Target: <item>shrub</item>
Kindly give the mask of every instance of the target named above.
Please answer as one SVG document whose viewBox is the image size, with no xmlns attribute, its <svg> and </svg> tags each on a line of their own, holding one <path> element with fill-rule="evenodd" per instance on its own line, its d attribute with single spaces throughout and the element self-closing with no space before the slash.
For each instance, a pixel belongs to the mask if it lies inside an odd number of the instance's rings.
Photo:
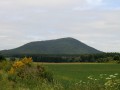
<svg viewBox="0 0 120 90">
<path fill-rule="evenodd" d="M 6 71 L 10 70 L 11 66 L 12 66 L 12 62 L 10 61 L 3 61 L 1 62 L 0 63 L 0 69 Z"/>
<path fill-rule="evenodd" d="M 9 83 L 13 82 L 12 83 L 14 87 L 13 86 L 14 90 L 16 88 L 18 89 L 20 87 L 25 89 L 25 90 L 27 89 L 34 90 L 35 86 L 36 87 L 42 88 L 40 86 L 44 84 L 42 83 L 51 83 L 51 87 L 52 89 L 53 79 L 52 73 L 51 73 L 47 71 L 46 70 L 42 65 L 33 65 L 32 62 L 32 58 L 26 58 L 26 57 L 19 60 L 11 61 L 2 61 L 0 64 L 0 84 L 2 80 L 3 80 L 7 81 L 4 83 Z M 10 89 L 5 89 L 8 90 Z"/>
<path fill-rule="evenodd" d="M 0 62 L 6 60 L 4 56 L 0 54 Z"/>
</svg>

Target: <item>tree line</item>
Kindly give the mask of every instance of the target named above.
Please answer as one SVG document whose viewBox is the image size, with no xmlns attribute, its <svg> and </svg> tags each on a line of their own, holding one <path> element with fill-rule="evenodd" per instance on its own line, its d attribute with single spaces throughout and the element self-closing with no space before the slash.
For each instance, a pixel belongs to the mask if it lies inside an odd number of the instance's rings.
<svg viewBox="0 0 120 90">
<path fill-rule="evenodd" d="M 99 54 L 87 54 L 73 55 L 65 55 L 67 54 L 59 55 L 53 55 L 39 54 L 22 54 L 7 56 L 11 59 L 9 60 L 15 60 L 15 58 L 31 57 L 32 57 L 33 61 L 36 62 L 53 62 L 57 63 L 64 62 L 96 62 L 100 63 L 105 62 L 115 61 L 119 63 L 120 63 L 120 53 L 101 53 Z"/>
</svg>

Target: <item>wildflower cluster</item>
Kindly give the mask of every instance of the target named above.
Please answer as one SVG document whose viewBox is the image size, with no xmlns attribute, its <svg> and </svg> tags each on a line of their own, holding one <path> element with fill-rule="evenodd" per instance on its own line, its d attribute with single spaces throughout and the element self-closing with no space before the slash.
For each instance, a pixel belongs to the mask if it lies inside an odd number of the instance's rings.
<svg viewBox="0 0 120 90">
<path fill-rule="evenodd" d="M 32 58 L 25 58 L 27 57 L 24 58 L 20 60 L 15 61 L 12 65 L 12 66 L 8 72 L 10 74 L 15 74 L 18 68 L 19 69 L 20 69 L 29 64 L 32 62 Z"/>
<path fill-rule="evenodd" d="M 15 70 L 12 66 L 11 69 L 7 72 L 10 74 L 14 74 L 15 72 Z"/>
<path fill-rule="evenodd" d="M 13 68 L 15 68 L 15 69 L 23 67 L 25 64 L 21 61 L 17 61 L 13 63 Z"/>
<path fill-rule="evenodd" d="M 104 84 L 106 89 L 115 88 L 119 88 L 120 90 L 120 79 L 116 78 L 118 77 L 118 73 L 117 73 L 113 75 L 109 75 L 106 79 L 107 80 L 105 84 Z"/>
<path fill-rule="evenodd" d="M 21 62 L 25 64 L 30 64 L 32 62 L 32 58 L 26 58 L 26 57 L 22 59 Z"/>
<path fill-rule="evenodd" d="M 89 76 L 87 77 L 87 81 L 84 81 L 80 80 L 80 82 L 76 83 L 74 87 L 74 90 L 98 90 L 96 89 L 103 90 L 120 90 L 120 78 L 118 73 L 116 73 L 112 75 L 102 74 L 100 74 L 98 78 L 97 76 L 97 78 L 93 76 Z"/>
</svg>

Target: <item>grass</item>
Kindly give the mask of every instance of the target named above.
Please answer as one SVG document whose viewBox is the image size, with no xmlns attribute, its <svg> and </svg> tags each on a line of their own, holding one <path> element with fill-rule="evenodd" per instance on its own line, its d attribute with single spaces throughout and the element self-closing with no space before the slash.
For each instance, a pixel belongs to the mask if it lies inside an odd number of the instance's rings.
<svg viewBox="0 0 120 90">
<path fill-rule="evenodd" d="M 53 64 L 44 63 L 43 64 L 49 71 L 53 72 L 54 78 L 60 81 L 60 83 L 61 83 L 67 87 L 68 86 L 72 83 L 79 82 L 81 80 L 87 80 L 87 77 L 91 75 L 97 77 L 101 74 L 106 74 L 110 75 L 112 74 L 119 73 L 120 75 L 120 65 L 118 64 L 99 64 L 95 63 L 91 64 L 93 63 L 88 64 L 88 63 L 83 64 L 79 64 L 75 63 L 70 64 L 62 63 L 64 64 L 59 64 L 51 63 Z M 69 85 L 66 85 L 67 83 Z"/>
<path fill-rule="evenodd" d="M 90 75 L 98 76 L 100 74 L 109 74 L 120 73 L 120 65 L 118 64 L 76 64 L 72 63 L 74 64 L 43 64 L 46 68 L 54 73 L 55 78 L 59 79 L 72 80 L 72 81 L 77 80 L 77 81 L 82 79 L 83 80 Z"/>
<path fill-rule="evenodd" d="M 120 65 L 118 64 L 107 64 L 89 63 L 61 63 L 42 63 L 42 66 L 41 63 L 32 63 L 32 59 L 30 58 L 22 58 L 24 59 L 13 61 L 6 61 L 0 62 L 0 90 L 120 90 L 120 69 L 119 71 Z"/>
</svg>

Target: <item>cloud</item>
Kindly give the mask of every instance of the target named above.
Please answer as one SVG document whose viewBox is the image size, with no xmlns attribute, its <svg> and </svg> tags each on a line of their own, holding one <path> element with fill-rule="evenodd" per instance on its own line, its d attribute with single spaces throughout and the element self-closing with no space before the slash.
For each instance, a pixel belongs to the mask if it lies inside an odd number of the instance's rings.
<svg viewBox="0 0 120 90">
<path fill-rule="evenodd" d="M 99 5 L 104 1 L 102 0 L 86 0 L 87 3 L 93 5 Z"/>
<path fill-rule="evenodd" d="M 95 7 L 99 7 L 101 8 L 101 4 L 104 2 L 99 0 L 92 0 L 88 1 L 82 0 L 28 0 L 15 0 L 17 1 L 9 0 L 1 0 L 0 3 L 0 39 L 2 43 L 1 44 L 0 49 L 8 49 L 17 47 L 29 42 L 34 41 L 46 40 L 59 38 L 66 37 L 72 37 L 84 42 L 85 43 L 98 49 L 104 51 L 120 51 L 118 48 L 120 48 L 120 41 L 119 43 L 120 37 L 120 17 L 119 19 L 120 14 L 120 10 L 118 9 L 105 9 L 106 7 L 104 9 L 99 9 Z M 107 49 L 111 48 L 111 50 Z M 74 10 L 71 9 L 74 8 Z M 76 6 L 76 11 L 75 9 Z"/>
<path fill-rule="evenodd" d="M 11 8 L 17 7 L 17 8 L 21 6 L 21 8 L 24 7 L 46 7 L 44 8 L 49 7 L 61 7 L 61 8 L 67 5 L 67 6 L 72 5 L 77 3 L 81 4 L 85 1 L 81 0 L 73 0 L 75 1 L 71 0 L 1 0 L 0 3 L 1 7 L 3 7 L 8 6 L 6 8 L 10 7 Z"/>
<path fill-rule="evenodd" d="M 103 0 L 85 0 L 84 4 L 82 5 L 77 6 L 72 9 L 73 10 L 78 11 L 89 10 L 98 8 L 103 5 Z"/>
</svg>

